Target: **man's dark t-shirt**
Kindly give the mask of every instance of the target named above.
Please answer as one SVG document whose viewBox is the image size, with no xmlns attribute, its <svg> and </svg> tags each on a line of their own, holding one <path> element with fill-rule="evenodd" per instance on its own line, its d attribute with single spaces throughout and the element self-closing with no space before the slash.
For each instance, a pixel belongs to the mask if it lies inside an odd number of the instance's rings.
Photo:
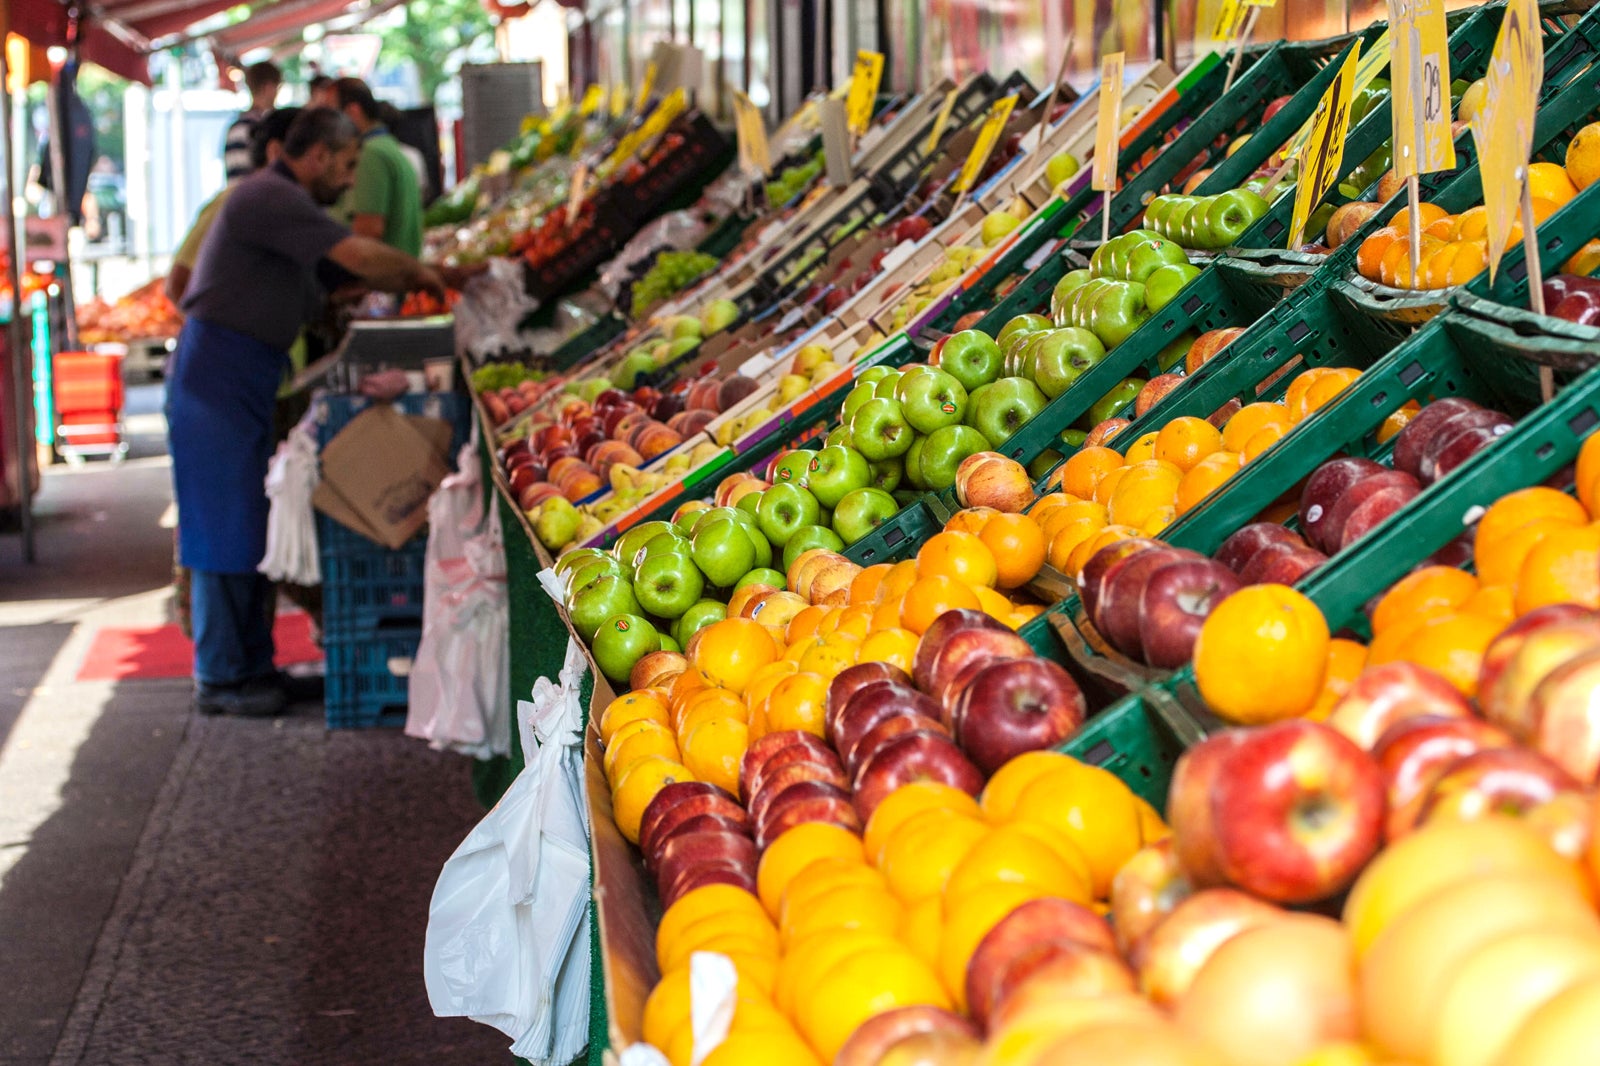
<svg viewBox="0 0 1600 1066">
<path fill-rule="evenodd" d="M 250 336 L 272 347 L 287 351 L 304 323 L 315 314 L 322 298 L 317 281 L 318 262 L 351 231 L 332 220 L 281 161 L 241 181 L 228 197 L 200 251 L 182 307 L 184 314 Z"/>
</svg>

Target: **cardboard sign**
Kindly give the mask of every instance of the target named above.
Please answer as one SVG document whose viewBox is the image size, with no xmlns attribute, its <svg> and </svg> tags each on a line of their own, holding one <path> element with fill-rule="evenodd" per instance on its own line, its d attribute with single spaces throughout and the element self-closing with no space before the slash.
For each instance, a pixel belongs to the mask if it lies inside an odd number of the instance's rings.
<svg viewBox="0 0 1600 1066">
<path fill-rule="evenodd" d="M 924 146 L 924 155 L 931 155 L 936 149 L 942 138 L 948 124 L 960 91 L 959 86 L 952 88 L 947 92 L 940 111 Z"/>
<path fill-rule="evenodd" d="M 847 113 L 851 132 L 857 135 L 864 134 L 870 125 L 884 65 L 884 54 L 862 50 L 857 53 L 847 99 Z"/>
<path fill-rule="evenodd" d="M 313 496 L 313 505 L 341 523 L 391 549 L 401 548 L 427 522 L 427 501 L 449 470 L 438 447 L 438 435 L 422 431 L 417 423 L 387 404 L 376 404 L 356 417 L 327 444 L 321 455 L 322 478 Z"/>
<path fill-rule="evenodd" d="M 1456 164 L 1449 104 L 1450 66 L 1447 30 L 1443 0 L 1388 0 L 1392 38 L 1395 43 L 1391 60 L 1393 102 L 1394 172 L 1402 178 L 1454 168 Z"/>
<path fill-rule="evenodd" d="M 647 61 L 645 68 L 644 76 L 634 103 L 633 109 L 636 114 L 642 112 L 653 91 L 658 72 L 656 63 L 652 61 Z"/>
<path fill-rule="evenodd" d="M 1487 101 L 1470 126 L 1478 153 L 1486 208 L 1489 268 L 1493 280 L 1519 212 L 1533 140 L 1538 94 L 1543 78 L 1543 43 L 1536 0 L 1510 0 L 1491 56 L 1487 78 Z"/>
<path fill-rule="evenodd" d="M 1103 56 L 1098 101 L 1098 110 L 1095 149 L 1093 161 L 1091 188 L 1097 191 L 1115 191 L 1118 174 L 1118 149 L 1121 120 L 1124 61 L 1123 51 Z"/>
<path fill-rule="evenodd" d="M 1008 121 L 1018 99 L 1018 95 L 1014 93 L 992 104 L 980 129 L 977 138 L 961 170 L 954 187 L 957 193 L 965 193 L 971 190 L 979 177 Z"/>
<path fill-rule="evenodd" d="M 852 173 L 848 120 L 844 103 L 840 100 L 829 97 L 820 103 L 821 124 L 826 170 L 829 183 L 839 190 L 850 184 Z"/>
<path fill-rule="evenodd" d="M 576 168 L 572 177 L 568 202 L 566 206 L 566 225 L 570 227 L 580 211 L 586 195 L 589 175 L 589 166 L 585 163 L 580 163 Z"/>
<path fill-rule="evenodd" d="M 1350 110 L 1360 53 L 1359 40 L 1347 56 L 1338 75 L 1324 93 L 1312 118 L 1310 135 L 1300 153 L 1300 168 L 1288 245 L 1289 249 L 1298 249 L 1302 242 L 1305 226 L 1312 210 L 1337 180 L 1349 124 Z"/>
</svg>

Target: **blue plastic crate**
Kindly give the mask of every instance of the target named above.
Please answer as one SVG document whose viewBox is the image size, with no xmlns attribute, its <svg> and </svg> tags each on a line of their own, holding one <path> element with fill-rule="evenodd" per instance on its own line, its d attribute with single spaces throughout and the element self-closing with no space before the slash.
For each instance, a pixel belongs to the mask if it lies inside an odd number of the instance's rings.
<svg viewBox="0 0 1600 1066">
<path fill-rule="evenodd" d="M 326 632 L 336 635 L 348 632 L 363 633 L 380 627 L 420 621 L 423 611 L 425 558 L 422 543 L 416 542 L 398 551 L 370 550 L 366 552 L 323 555 L 323 627 Z"/>
<path fill-rule="evenodd" d="M 403 725 L 408 705 L 408 677 L 393 672 L 391 660 L 413 660 L 420 642 L 421 628 L 380 628 L 361 635 L 331 636 L 325 638 L 325 714 L 328 729 L 387 727 Z"/>
</svg>

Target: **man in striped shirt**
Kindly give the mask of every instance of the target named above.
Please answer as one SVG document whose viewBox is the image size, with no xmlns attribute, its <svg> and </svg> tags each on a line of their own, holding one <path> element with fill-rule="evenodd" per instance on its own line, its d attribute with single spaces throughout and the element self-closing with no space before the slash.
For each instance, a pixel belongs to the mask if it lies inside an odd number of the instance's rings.
<svg viewBox="0 0 1600 1066">
<path fill-rule="evenodd" d="M 253 172 L 254 168 L 251 159 L 251 141 L 257 123 L 274 108 L 274 103 L 282 82 L 281 70 L 274 64 L 264 60 L 245 69 L 245 85 L 251 96 L 251 108 L 239 116 L 228 129 L 225 144 L 224 160 L 227 182 L 231 184 Z"/>
</svg>

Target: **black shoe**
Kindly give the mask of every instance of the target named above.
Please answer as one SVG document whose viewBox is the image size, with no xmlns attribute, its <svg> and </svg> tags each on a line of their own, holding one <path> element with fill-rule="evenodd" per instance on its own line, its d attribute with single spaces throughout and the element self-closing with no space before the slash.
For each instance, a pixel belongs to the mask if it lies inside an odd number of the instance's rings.
<svg viewBox="0 0 1600 1066">
<path fill-rule="evenodd" d="M 325 679 L 322 673 L 293 674 L 283 671 L 277 671 L 272 677 L 284 693 L 289 704 L 322 702 L 325 694 Z"/>
<path fill-rule="evenodd" d="M 200 714 L 209 716 L 224 715 L 243 717 L 272 717 L 283 714 L 289 704 L 284 691 L 274 678 L 254 680 L 234 685 L 198 685 L 194 702 L 195 708 Z"/>
</svg>

